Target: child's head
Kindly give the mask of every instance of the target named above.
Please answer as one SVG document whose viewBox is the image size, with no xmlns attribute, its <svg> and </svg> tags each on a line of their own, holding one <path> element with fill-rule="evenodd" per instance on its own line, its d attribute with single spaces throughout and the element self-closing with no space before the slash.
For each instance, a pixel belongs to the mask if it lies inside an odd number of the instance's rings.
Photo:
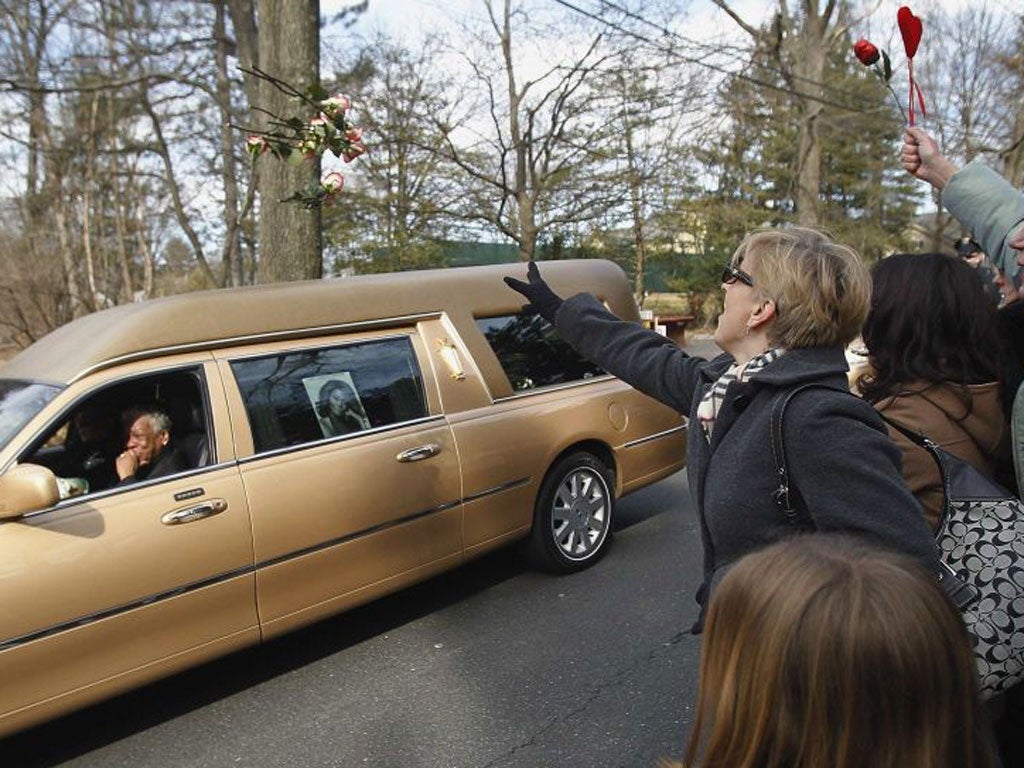
<svg viewBox="0 0 1024 768">
<path fill-rule="evenodd" d="M 988 765 L 986 740 L 978 735 L 982 726 L 972 652 L 959 613 L 941 591 L 934 576 L 911 559 L 845 536 L 817 534 L 793 537 L 740 559 L 713 594 L 703 639 L 699 703 L 686 765 L 738 768 L 808 767 L 945 768 Z"/>
</svg>

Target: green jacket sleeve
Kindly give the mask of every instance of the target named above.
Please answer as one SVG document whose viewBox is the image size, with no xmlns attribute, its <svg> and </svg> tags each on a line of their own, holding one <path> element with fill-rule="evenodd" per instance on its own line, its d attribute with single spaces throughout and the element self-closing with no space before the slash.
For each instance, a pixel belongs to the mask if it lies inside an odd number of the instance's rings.
<svg viewBox="0 0 1024 768">
<path fill-rule="evenodd" d="M 1010 184 L 1007 180 L 980 161 L 975 160 L 960 169 L 950 180 L 943 193 L 943 203 L 950 212 L 971 234 L 998 267 L 1003 268 L 1008 276 L 1015 276 L 1018 270 L 1016 250 L 1007 247 L 1006 240 L 1024 221 L 1024 195 Z"/>
</svg>

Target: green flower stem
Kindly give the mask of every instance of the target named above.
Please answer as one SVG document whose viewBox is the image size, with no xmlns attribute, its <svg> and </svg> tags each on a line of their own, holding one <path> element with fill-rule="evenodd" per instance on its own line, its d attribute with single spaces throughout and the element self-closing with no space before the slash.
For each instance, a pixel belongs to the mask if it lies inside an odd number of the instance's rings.
<svg viewBox="0 0 1024 768">
<path fill-rule="evenodd" d="M 897 95 L 889 82 L 886 82 L 886 86 L 892 95 L 897 106 L 900 111 L 905 126 L 908 122 L 907 115 L 899 101 L 899 99 Z"/>
</svg>

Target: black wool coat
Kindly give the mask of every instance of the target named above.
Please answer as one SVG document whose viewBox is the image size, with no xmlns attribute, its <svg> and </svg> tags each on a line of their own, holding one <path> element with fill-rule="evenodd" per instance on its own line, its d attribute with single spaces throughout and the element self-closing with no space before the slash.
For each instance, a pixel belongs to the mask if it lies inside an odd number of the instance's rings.
<svg viewBox="0 0 1024 768">
<path fill-rule="evenodd" d="M 710 443 L 695 414 L 704 393 L 734 361 L 727 353 L 708 361 L 688 355 L 670 340 L 633 322 L 619 320 L 590 294 L 579 294 L 563 302 L 556 316 L 557 332 L 582 355 L 640 391 L 689 416 L 687 472 L 701 530 L 704 557 L 703 582 L 696 595 L 702 614 L 694 631 L 700 630 L 711 591 L 731 564 L 744 555 L 795 531 L 779 510 L 771 496 L 778 484 L 771 444 L 771 411 L 778 396 L 810 381 L 833 389 L 815 387 L 797 394 L 785 409 L 783 440 L 791 487 L 795 486 L 818 530 L 857 534 L 917 558 L 929 569 L 935 569 L 939 554 L 918 502 L 902 480 L 900 454 L 872 405 L 848 393 L 847 365 L 842 348 L 792 349 L 745 382 L 731 382 L 716 419 Z"/>
</svg>

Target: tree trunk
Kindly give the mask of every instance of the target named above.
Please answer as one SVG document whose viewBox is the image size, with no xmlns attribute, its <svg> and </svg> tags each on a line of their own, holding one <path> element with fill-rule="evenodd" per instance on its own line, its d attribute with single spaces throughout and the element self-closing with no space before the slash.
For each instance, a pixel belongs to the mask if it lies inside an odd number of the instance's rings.
<svg viewBox="0 0 1024 768">
<path fill-rule="evenodd" d="M 307 210 L 298 204 L 280 202 L 296 191 L 319 183 L 321 162 L 316 158 L 297 165 L 280 162 L 262 162 L 259 181 L 260 207 L 259 235 L 260 255 L 257 281 L 261 283 L 320 278 L 323 272 L 322 257 L 321 219 L 319 209 Z M 259 0 L 258 46 L 261 69 L 301 91 L 319 82 L 319 0 Z M 266 80 L 260 82 L 260 107 L 279 118 L 312 118 L 314 110 L 285 95 Z"/>
<path fill-rule="evenodd" d="M 177 221 L 193 249 L 193 252 L 203 274 L 211 287 L 220 287 L 217 278 L 213 272 L 205 255 L 202 241 L 191 222 L 182 197 L 179 183 L 174 171 L 170 150 L 164 135 L 160 119 L 150 101 L 148 92 L 143 88 L 141 95 L 141 105 L 150 120 L 153 131 L 154 150 L 160 159 L 164 170 L 164 179 L 170 194 Z"/>
<path fill-rule="evenodd" d="M 520 110 L 522 97 L 517 86 L 511 39 L 511 0 L 504 0 L 500 27 L 490 7 L 492 23 L 499 36 L 506 78 L 509 102 L 509 137 L 515 165 L 512 189 L 516 207 L 519 253 L 520 260 L 527 261 L 533 258 L 536 241 L 536 235 L 534 199 L 528 187 L 528 143 L 522 133 L 520 122 Z"/>
<path fill-rule="evenodd" d="M 1013 76 L 1016 81 L 1016 104 L 1009 147 L 1002 155 L 1004 166 L 1004 174 L 1013 186 L 1019 189 L 1024 182 L 1024 42 L 1021 42 L 1019 52 L 1013 66 Z"/>
<path fill-rule="evenodd" d="M 842 36 L 847 27 L 837 24 L 829 29 L 838 8 L 837 0 L 826 0 L 824 7 L 819 9 L 819 0 L 798 0 L 799 10 L 791 13 L 787 0 L 780 0 L 775 25 L 771 30 L 759 29 L 745 22 L 725 0 L 712 0 L 760 45 L 764 46 L 774 60 L 789 87 L 794 93 L 799 113 L 797 151 L 794 166 L 794 200 L 798 224 L 811 226 L 819 224 L 821 217 L 821 143 L 817 125 L 823 109 L 825 63 L 828 51 Z"/>
<path fill-rule="evenodd" d="M 101 300 L 99 288 L 96 278 L 95 261 L 92 249 L 92 234 L 91 230 L 92 214 L 92 198 L 97 150 L 96 145 L 96 120 L 98 104 L 98 94 L 94 93 L 90 104 L 88 137 L 86 144 L 87 148 L 84 181 L 82 188 L 82 221 L 81 225 L 82 251 L 85 262 L 86 281 L 90 297 L 90 304 L 94 307 L 102 307 L 107 305 L 107 296 Z"/>
<path fill-rule="evenodd" d="M 236 44 L 236 58 L 240 65 L 248 70 L 260 65 L 258 50 L 258 35 L 255 18 L 254 0 L 227 0 L 230 15 Z M 257 78 L 248 73 L 243 73 L 243 85 L 250 108 L 254 107 L 258 104 L 259 94 L 259 87 Z"/>
<path fill-rule="evenodd" d="M 623 103 L 623 132 L 626 152 L 628 181 L 635 253 L 635 300 L 642 308 L 645 290 L 645 242 L 642 180 L 633 143 L 633 126 L 628 103 Z"/>
<path fill-rule="evenodd" d="M 795 40 L 797 51 L 792 81 L 801 95 L 798 100 L 800 114 L 798 128 L 798 144 L 795 171 L 795 202 L 797 221 L 800 225 L 813 226 L 821 223 L 821 143 L 818 130 L 818 122 L 823 110 L 824 84 L 825 67 L 828 44 L 828 17 L 821 17 L 810 11 L 817 3 L 807 3 L 805 7 L 805 16 L 801 32 Z"/>
<path fill-rule="evenodd" d="M 220 284 L 238 286 L 243 283 L 239 243 L 239 215 L 238 182 L 235 155 L 234 135 L 232 130 L 231 85 L 228 74 L 224 0 L 218 0 L 215 4 L 214 32 L 216 67 L 216 95 L 221 117 L 220 146 L 222 162 L 222 183 L 224 191 L 224 212 L 225 236 L 222 252 L 222 272 Z"/>
</svg>

